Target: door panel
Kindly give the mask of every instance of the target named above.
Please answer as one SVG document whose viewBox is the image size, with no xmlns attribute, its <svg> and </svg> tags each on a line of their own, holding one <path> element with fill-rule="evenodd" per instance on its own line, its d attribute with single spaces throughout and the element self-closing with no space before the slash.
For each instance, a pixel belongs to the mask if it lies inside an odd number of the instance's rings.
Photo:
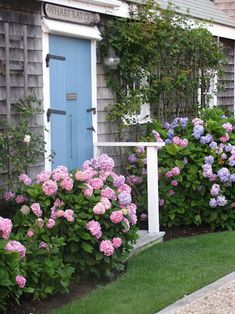
<svg viewBox="0 0 235 314">
<path fill-rule="evenodd" d="M 79 167 L 86 159 L 90 159 L 93 155 L 92 132 L 86 129 L 92 126 L 92 114 L 86 110 L 91 108 L 91 44 L 89 40 L 65 37 L 50 34 L 49 45 L 50 54 L 66 57 L 64 61 L 51 59 L 49 63 L 50 70 L 51 108 L 66 111 L 66 115 L 51 114 L 51 131 L 52 149 L 56 154 L 54 159 L 53 168 L 59 165 L 64 165 L 71 169 Z"/>
</svg>

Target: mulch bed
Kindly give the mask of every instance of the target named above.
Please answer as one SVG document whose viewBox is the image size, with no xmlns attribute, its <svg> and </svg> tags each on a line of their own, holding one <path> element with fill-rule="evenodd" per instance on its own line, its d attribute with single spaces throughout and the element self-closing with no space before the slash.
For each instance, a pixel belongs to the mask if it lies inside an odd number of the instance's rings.
<svg viewBox="0 0 235 314">
<path fill-rule="evenodd" d="M 24 299 L 21 302 L 20 306 L 9 306 L 5 314 L 45 314 L 51 310 L 61 307 L 66 304 L 74 300 L 79 299 L 87 295 L 99 285 L 104 285 L 108 282 L 98 282 L 91 278 L 84 278 L 79 280 L 79 282 L 75 282 L 71 285 L 69 294 L 58 294 L 49 297 L 43 300 L 38 300 L 36 301 Z M 183 237 L 196 236 L 194 235 L 204 234 L 212 232 L 210 228 L 206 227 L 189 226 L 184 228 L 180 227 L 176 227 L 166 230 L 166 234 L 163 241 L 168 241 L 172 239 Z"/>
</svg>

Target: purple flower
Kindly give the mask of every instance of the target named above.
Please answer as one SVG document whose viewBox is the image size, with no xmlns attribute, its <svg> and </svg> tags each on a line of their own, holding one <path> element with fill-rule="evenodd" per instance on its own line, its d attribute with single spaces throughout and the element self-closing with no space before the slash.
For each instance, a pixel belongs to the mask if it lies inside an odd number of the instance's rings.
<svg viewBox="0 0 235 314">
<path fill-rule="evenodd" d="M 214 208 L 217 207 L 217 202 L 215 198 L 212 198 L 209 203 L 210 207 Z"/>
<path fill-rule="evenodd" d="M 211 149 L 215 149 L 218 145 L 215 141 L 212 141 L 209 145 L 209 146 Z"/>
<path fill-rule="evenodd" d="M 220 169 L 217 173 L 218 177 L 219 177 L 221 182 L 226 182 L 228 181 L 230 177 L 230 173 L 228 169 L 224 167 Z"/>
<path fill-rule="evenodd" d="M 218 206 L 223 206 L 227 205 L 227 201 L 225 197 L 225 196 L 220 195 L 220 196 L 217 197 L 217 202 Z"/>
<path fill-rule="evenodd" d="M 125 192 L 120 193 L 118 196 L 118 198 L 120 205 L 126 206 L 131 204 L 132 199 L 130 193 L 128 193 L 124 191 Z"/>
<path fill-rule="evenodd" d="M 182 128 L 186 128 L 187 127 L 188 119 L 187 117 L 183 118 L 180 118 L 180 123 L 182 127 Z"/>
<path fill-rule="evenodd" d="M 173 129 L 169 129 L 167 135 L 169 139 L 172 139 L 174 136 L 174 130 Z"/>
<path fill-rule="evenodd" d="M 203 144 L 207 144 L 211 142 L 212 140 L 212 136 L 210 134 L 206 134 L 206 136 L 202 136 L 200 139 L 200 143 Z"/>
<path fill-rule="evenodd" d="M 230 178 L 230 182 L 233 182 L 234 184 L 235 180 L 235 174 L 231 174 Z"/>
<path fill-rule="evenodd" d="M 235 166 L 235 160 L 229 160 L 229 166 L 231 167 Z"/>
<path fill-rule="evenodd" d="M 137 158 L 135 154 L 133 154 L 128 157 L 128 161 L 131 163 L 135 163 L 137 160 Z"/>
<path fill-rule="evenodd" d="M 200 139 L 200 138 L 204 132 L 204 127 L 201 125 L 195 125 L 193 129 L 193 134 L 192 134 L 195 138 L 196 139 Z"/>
<path fill-rule="evenodd" d="M 170 128 L 170 124 L 167 122 L 165 122 L 163 126 L 165 129 L 169 129 Z"/>
<path fill-rule="evenodd" d="M 222 160 L 226 160 L 227 158 L 227 156 L 224 152 L 221 156 Z"/>
<path fill-rule="evenodd" d="M 229 144 L 225 146 L 225 152 L 231 152 L 232 148 L 233 150 L 233 145 Z"/>
<path fill-rule="evenodd" d="M 218 195 L 220 191 L 220 185 L 216 184 L 213 184 L 210 191 L 211 196 L 215 197 L 218 196 Z"/>
<path fill-rule="evenodd" d="M 185 165 L 188 164 L 188 160 L 187 157 L 184 157 L 183 160 L 183 162 Z"/>
<path fill-rule="evenodd" d="M 211 154 L 210 156 L 206 156 L 204 159 L 206 165 L 207 164 L 212 165 L 214 162 L 214 158 Z"/>
<path fill-rule="evenodd" d="M 173 142 L 169 139 L 166 139 L 165 142 L 165 144 L 169 144 Z"/>
</svg>

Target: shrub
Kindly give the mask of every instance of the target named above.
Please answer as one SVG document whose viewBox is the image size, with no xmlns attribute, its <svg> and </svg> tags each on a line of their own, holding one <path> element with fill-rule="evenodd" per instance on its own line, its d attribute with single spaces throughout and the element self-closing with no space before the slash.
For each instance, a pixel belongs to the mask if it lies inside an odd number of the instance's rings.
<svg viewBox="0 0 235 314">
<path fill-rule="evenodd" d="M 9 300 L 17 300 L 22 293 L 22 288 L 24 287 L 26 280 L 22 274 L 20 262 L 20 255 L 16 248 L 22 247 L 20 243 L 16 242 L 16 245 L 13 249 L 13 246 L 9 247 L 9 244 L 13 241 L 7 241 L 10 235 L 12 227 L 12 223 L 10 219 L 7 219 L 0 217 L 0 238 L 1 236 L 0 243 L 0 313 L 2 313 Z"/>
<path fill-rule="evenodd" d="M 234 196 L 235 188 L 234 184 L 235 180 L 235 142 L 234 144 L 235 135 L 233 131 L 234 119 L 225 117 L 223 111 L 217 108 L 203 110 L 199 117 L 190 121 L 186 118 L 177 118 L 171 123 L 165 123 L 163 128 L 159 122 L 154 122 L 147 127 L 147 134 L 144 140 L 149 141 L 158 141 L 163 139 L 166 144 L 165 148 L 159 151 L 159 182 L 160 204 L 160 221 L 163 226 L 182 225 L 188 225 L 192 224 L 199 225 L 205 224 L 210 226 L 212 229 L 219 228 L 232 230 L 235 226 L 235 209 Z M 129 163 L 128 168 L 131 174 L 126 180 L 135 184 L 136 190 L 136 201 L 141 209 L 139 214 L 142 220 L 146 219 L 146 213 L 144 210 L 144 204 L 146 204 L 146 159 L 144 148 L 137 148 L 133 154 L 129 156 Z"/>
<path fill-rule="evenodd" d="M 114 161 L 103 153 L 99 158 L 84 162 L 82 171 L 76 169 L 70 173 L 65 167 L 59 166 L 51 172 L 44 171 L 37 175 L 36 181 L 32 181 L 26 174 L 21 174 L 19 178 L 22 184 L 21 189 L 16 195 L 10 193 L 6 194 L 7 199 L 14 205 L 14 213 L 11 213 L 14 227 L 15 240 L 19 241 L 28 249 L 22 261 L 22 266 L 27 276 L 27 283 L 23 292 L 33 294 L 36 299 L 57 292 L 67 291 L 72 275 L 75 270 L 80 274 L 94 274 L 99 277 L 104 276 L 112 277 L 115 271 L 121 272 L 124 268 L 123 263 L 132 247 L 131 243 L 137 239 L 136 214 L 136 205 L 131 202 L 131 189 L 125 182 L 125 177 L 116 175 L 113 171 Z"/>
</svg>

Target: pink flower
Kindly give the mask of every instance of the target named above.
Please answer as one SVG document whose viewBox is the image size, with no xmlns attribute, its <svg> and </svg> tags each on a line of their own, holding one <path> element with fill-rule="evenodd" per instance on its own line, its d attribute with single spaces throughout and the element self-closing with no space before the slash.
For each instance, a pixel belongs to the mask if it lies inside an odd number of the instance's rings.
<svg viewBox="0 0 235 314">
<path fill-rule="evenodd" d="M 86 181 L 89 177 L 87 172 L 85 171 L 77 171 L 75 174 L 75 176 L 76 180 L 81 181 Z"/>
<path fill-rule="evenodd" d="M 164 175 L 169 178 L 172 177 L 173 177 L 173 175 L 172 171 L 169 171 Z"/>
<path fill-rule="evenodd" d="M 228 133 L 232 132 L 233 127 L 232 124 L 228 122 L 229 123 L 226 123 L 222 125 L 223 127 L 226 131 Z"/>
<path fill-rule="evenodd" d="M 137 217 L 136 212 L 137 208 L 135 204 L 133 203 L 131 203 L 131 204 L 127 206 L 128 212 L 128 216 L 132 225 L 135 225 L 137 222 Z"/>
<path fill-rule="evenodd" d="M 56 217 L 59 218 L 64 216 L 64 211 L 62 210 L 58 210 L 56 213 Z"/>
<path fill-rule="evenodd" d="M 97 215 L 102 215 L 104 214 L 106 209 L 105 210 L 105 206 L 100 202 L 96 204 L 93 208 L 93 212 Z"/>
<path fill-rule="evenodd" d="M 40 207 L 40 204 L 38 203 L 33 203 L 31 206 L 32 212 L 33 212 L 35 216 L 40 217 L 42 216 L 42 211 Z"/>
<path fill-rule="evenodd" d="M 84 196 L 89 197 L 92 195 L 93 195 L 93 188 L 90 186 L 92 185 L 86 184 L 87 188 L 83 190 L 83 192 Z"/>
<path fill-rule="evenodd" d="M 89 230 L 92 235 L 96 237 L 96 239 L 99 239 L 102 235 L 101 227 L 99 223 L 100 222 L 97 222 L 93 220 L 89 221 L 86 225 L 86 228 Z"/>
<path fill-rule="evenodd" d="M 55 225 L 55 220 L 51 218 L 50 217 L 47 224 L 47 228 L 50 229 L 52 229 Z"/>
<path fill-rule="evenodd" d="M 30 239 L 31 238 L 34 236 L 34 233 L 31 229 L 27 231 L 27 235 Z"/>
<path fill-rule="evenodd" d="M 122 211 L 114 211 L 110 216 L 110 220 L 114 223 L 116 224 L 121 222 L 123 219 L 123 215 Z"/>
<path fill-rule="evenodd" d="M 67 191 L 71 191 L 73 187 L 73 180 L 71 178 L 68 177 L 64 178 L 61 182 L 61 187 Z"/>
<path fill-rule="evenodd" d="M 55 208 L 56 207 L 60 207 L 64 206 L 65 202 L 64 204 L 64 201 L 63 201 L 58 198 L 57 198 L 54 203 Z"/>
<path fill-rule="evenodd" d="M 106 256 L 109 256 L 113 255 L 114 251 L 114 248 L 112 242 L 109 240 L 104 240 L 102 241 L 101 242 L 99 248 L 100 252 L 104 252 L 102 253 Z"/>
<path fill-rule="evenodd" d="M 26 185 L 31 185 L 32 183 L 31 177 L 30 179 L 28 175 L 23 173 L 24 174 L 20 174 L 19 177 L 20 182 L 24 183 Z"/>
<path fill-rule="evenodd" d="M 23 205 L 20 210 L 23 215 L 28 215 L 30 211 L 30 209 L 27 205 Z"/>
<path fill-rule="evenodd" d="M 160 199 L 159 202 L 159 206 L 162 206 L 160 207 L 164 206 L 165 201 L 163 200 L 165 199 Z"/>
<path fill-rule="evenodd" d="M 125 217 L 124 216 L 123 221 L 125 225 L 123 232 L 126 233 L 128 232 L 130 228 L 130 224 L 128 219 Z"/>
<path fill-rule="evenodd" d="M 111 208 L 112 204 L 111 206 L 111 203 L 108 198 L 104 197 L 101 197 L 101 202 L 104 206 L 106 210 Z"/>
<path fill-rule="evenodd" d="M 122 243 L 122 239 L 120 237 L 116 237 L 114 238 L 113 238 L 112 242 L 114 249 L 116 249 L 120 247 Z"/>
<path fill-rule="evenodd" d="M 183 147 L 184 148 L 188 146 L 188 140 L 187 139 L 183 139 L 182 141 L 181 139 L 180 146 L 181 147 Z"/>
<path fill-rule="evenodd" d="M 57 168 L 53 170 L 52 175 L 53 180 L 58 181 L 66 179 L 69 175 L 68 173 L 68 169 L 66 167 L 62 166 L 58 166 Z"/>
<path fill-rule="evenodd" d="M 100 189 L 102 188 L 104 184 L 102 180 L 99 178 L 93 178 L 95 179 L 91 179 L 89 182 L 89 183 L 92 187 L 92 188 L 96 189 Z"/>
<path fill-rule="evenodd" d="M 14 199 L 15 195 L 15 193 L 11 191 L 6 191 L 4 194 L 4 198 L 6 201 L 10 201 L 10 200 Z"/>
<path fill-rule="evenodd" d="M 57 218 L 57 213 L 56 208 L 54 205 L 51 209 L 51 213 L 50 218 L 55 219 Z"/>
<path fill-rule="evenodd" d="M 41 243 L 40 241 L 39 248 L 42 249 L 48 249 L 48 244 L 42 241 Z"/>
<path fill-rule="evenodd" d="M 143 221 L 145 221 L 147 218 L 147 214 L 143 213 L 140 215 L 140 220 Z"/>
<path fill-rule="evenodd" d="M 172 143 L 176 145 L 180 145 L 181 141 L 181 139 L 179 137 L 175 136 L 174 138 L 173 136 Z"/>
<path fill-rule="evenodd" d="M 36 180 L 37 178 L 37 183 L 44 183 L 44 182 L 49 180 L 51 175 L 52 174 L 48 171 L 43 171 L 37 175 Z"/>
<path fill-rule="evenodd" d="M 125 177 L 121 175 L 120 176 L 116 176 L 113 181 L 113 185 L 118 188 L 122 186 L 125 182 Z"/>
<path fill-rule="evenodd" d="M 175 194 L 175 191 L 173 190 L 169 190 L 167 193 L 168 196 L 171 196 Z"/>
<path fill-rule="evenodd" d="M 196 125 L 203 125 L 204 124 L 203 120 L 202 120 L 198 118 L 194 118 L 192 121 L 193 124 Z"/>
<path fill-rule="evenodd" d="M 180 168 L 178 167 L 173 167 L 175 168 L 171 168 L 173 169 L 171 170 L 173 174 L 173 176 L 176 176 L 180 174 Z"/>
<path fill-rule="evenodd" d="M 36 219 L 37 226 L 40 228 L 42 228 L 44 225 L 44 220 L 41 218 L 37 218 L 39 219 Z"/>
<path fill-rule="evenodd" d="M 56 193 L 58 189 L 57 183 L 51 180 L 48 180 L 44 182 L 42 186 L 43 192 L 46 194 L 44 195 L 50 196 Z"/>
<path fill-rule="evenodd" d="M 108 171 L 112 171 L 112 170 L 114 166 L 114 162 L 112 158 L 111 158 L 106 154 L 102 154 L 97 158 L 97 162 L 99 170 Z"/>
<path fill-rule="evenodd" d="M 112 200 L 116 200 L 116 195 L 114 190 L 108 187 L 102 190 L 101 191 L 101 196 L 104 197 L 105 197 Z"/>
<path fill-rule="evenodd" d="M 99 174 L 100 179 L 104 182 L 106 181 L 109 176 L 110 176 L 112 172 L 110 171 L 100 171 Z"/>
<path fill-rule="evenodd" d="M 12 226 L 12 221 L 10 219 L 6 218 L 4 218 L 0 217 L 0 235 L 3 239 L 7 240 L 9 238 L 13 225 Z"/>
<path fill-rule="evenodd" d="M 23 203 L 25 200 L 25 196 L 21 195 L 17 195 L 15 199 L 16 203 L 19 204 Z"/>
<path fill-rule="evenodd" d="M 220 137 L 220 141 L 224 143 L 228 142 L 230 139 L 229 135 L 228 134 L 227 132 L 224 136 Z"/>
<path fill-rule="evenodd" d="M 8 242 L 5 248 L 7 251 L 14 252 L 18 252 L 20 257 L 20 258 L 24 258 L 26 254 L 26 249 L 20 242 L 12 240 Z"/>
<path fill-rule="evenodd" d="M 24 288 L 25 284 L 26 284 L 26 280 L 24 276 L 21 275 L 17 275 L 15 279 L 17 284 L 20 288 Z"/>
<path fill-rule="evenodd" d="M 172 186 L 177 186 L 178 185 L 178 181 L 176 180 L 172 180 L 171 183 Z"/>
<path fill-rule="evenodd" d="M 155 130 L 153 130 L 152 133 L 154 137 L 157 142 L 163 142 L 163 141 L 159 133 Z"/>
<path fill-rule="evenodd" d="M 131 192 L 131 187 L 129 185 L 125 184 L 124 184 L 118 188 L 118 192 L 121 193 L 122 192 L 126 192 L 130 194 Z"/>
<path fill-rule="evenodd" d="M 70 209 L 66 209 L 64 213 L 63 217 L 66 218 L 67 221 L 69 222 L 73 222 L 74 221 L 74 217 L 73 214 L 74 216 L 74 211 Z"/>
</svg>

